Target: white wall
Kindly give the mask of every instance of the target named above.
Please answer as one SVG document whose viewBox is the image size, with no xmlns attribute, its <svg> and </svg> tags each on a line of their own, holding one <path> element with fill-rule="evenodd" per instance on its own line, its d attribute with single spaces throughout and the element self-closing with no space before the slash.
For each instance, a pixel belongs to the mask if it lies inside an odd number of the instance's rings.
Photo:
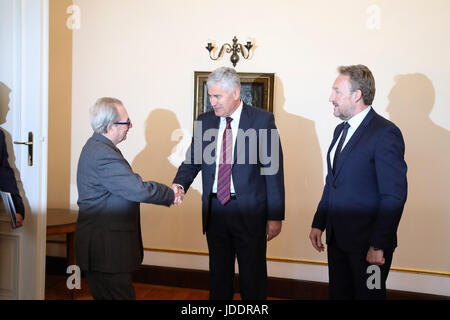
<svg viewBox="0 0 450 320">
<path fill-rule="evenodd" d="M 376 80 L 377 92 L 373 106 L 378 113 L 394 121 L 402 129 L 406 143 L 406 160 L 409 166 L 409 197 L 399 229 L 399 246 L 394 256 L 393 267 L 432 270 L 432 277 L 438 279 L 436 289 L 429 289 L 426 274 L 407 274 L 417 286 L 407 286 L 392 273 L 391 288 L 450 295 L 449 277 L 450 265 L 449 247 L 450 241 L 450 198 L 448 194 L 450 143 L 450 112 L 445 102 L 449 101 L 450 52 L 448 18 L 450 2 L 446 0 L 428 2 L 416 0 L 378 1 L 272 1 L 250 0 L 245 1 L 167 0 L 74 0 L 81 11 L 80 29 L 73 32 L 72 123 L 71 168 L 71 205 L 76 206 L 76 167 L 81 148 L 92 133 L 88 118 L 88 109 L 100 96 L 114 96 L 124 101 L 134 125 L 126 141 L 119 145 L 124 155 L 143 178 L 171 184 L 181 158 L 175 149 L 177 142 L 171 141 L 172 131 L 180 128 L 186 132 L 186 139 L 192 130 L 193 112 L 193 71 L 212 70 L 223 65 L 230 66 L 228 54 L 219 61 L 211 61 L 204 46 L 211 40 L 219 46 L 236 36 L 242 43 L 252 39 L 256 45 L 252 59 L 240 61 L 236 68 L 238 72 L 272 72 L 276 74 L 274 112 L 281 136 L 285 155 L 286 187 L 286 218 L 281 235 L 269 243 L 268 256 L 297 260 L 286 267 L 270 261 L 269 274 L 283 277 L 327 281 L 326 267 L 299 263 L 304 260 L 326 261 L 326 256 L 313 251 L 308 238 L 312 218 L 322 191 L 326 170 L 326 154 L 333 130 L 340 121 L 333 117 L 328 97 L 339 65 L 363 63 L 372 70 Z M 142 204 L 142 226 L 144 247 L 207 252 L 206 241 L 201 231 L 200 193 L 191 189 L 182 207 L 168 209 Z M 144 263 L 172 266 L 181 265 L 195 267 L 202 265 L 204 257 L 190 254 L 156 253 L 149 250 Z M 433 271 L 444 271 L 448 276 L 434 276 Z"/>
</svg>

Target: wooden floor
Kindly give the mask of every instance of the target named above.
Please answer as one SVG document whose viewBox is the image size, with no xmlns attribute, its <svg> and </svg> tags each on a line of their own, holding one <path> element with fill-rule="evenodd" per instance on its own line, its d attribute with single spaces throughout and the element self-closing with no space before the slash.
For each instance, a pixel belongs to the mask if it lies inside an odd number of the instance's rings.
<svg viewBox="0 0 450 320">
<path fill-rule="evenodd" d="M 209 290 L 204 290 L 172 287 L 139 283 L 134 283 L 137 300 L 209 300 Z M 66 282 L 67 278 L 63 276 L 46 275 L 46 281 L 45 300 L 72 300 L 72 291 L 74 300 L 94 300 L 89 290 L 86 278 L 81 279 L 81 290 L 72 290 L 67 289 Z M 240 300 L 240 295 L 236 293 L 233 299 Z"/>
</svg>

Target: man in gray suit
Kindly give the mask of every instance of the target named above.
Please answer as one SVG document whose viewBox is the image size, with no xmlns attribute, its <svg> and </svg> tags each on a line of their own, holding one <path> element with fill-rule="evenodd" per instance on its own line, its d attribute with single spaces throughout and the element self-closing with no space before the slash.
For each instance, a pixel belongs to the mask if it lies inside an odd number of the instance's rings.
<svg viewBox="0 0 450 320">
<path fill-rule="evenodd" d="M 143 181 L 139 175 L 134 173 L 116 145 L 126 139 L 127 132 L 133 126 L 121 101 L 113 98 L 100 98 L 90 110 L 90 119 L 94 133 L 84 146 L 79 159 L 77 176 L 78 198 L 79 213 L 76 234 L 76 255 L 77 263 L 83 271 L 87 271 L 87 278 L 90 290 L 95 299 L 136 299 L 135 292 L 132 283 L 132 272 L 141 264 L 143 257 L 143 249 L 140 225 L 140 202 L 150 203 L 169 206 L 177 200 L 173 190 L 162 184 L 150 181 Z"/>
</svg>

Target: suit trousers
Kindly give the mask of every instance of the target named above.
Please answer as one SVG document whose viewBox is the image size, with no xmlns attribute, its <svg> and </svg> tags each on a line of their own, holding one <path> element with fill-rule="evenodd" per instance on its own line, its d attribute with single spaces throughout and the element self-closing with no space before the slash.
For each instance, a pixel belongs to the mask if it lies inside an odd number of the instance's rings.
<svg viewBox="0 0 450 320">
<path fill-rule="evenodd" d="M 136 298 L 135 291 L 132 282 L 132 273 L 107 273 L 95 271 L 87 271 L 87 277 L 89 288 L 95 300 L 135 300 Z"/>
<path fill-rule="evenodd" d="M 239 271 L 239 282 L 241 298 L 244 300 L 262 300 L 267 298 L 267 275 L 266 254 L 267 242 L 265 233 L 265 229 L 260 231 L 256 234 L 250 234 L 246 228 L 243 219 L 243 213 L 239 209 L 237 200 L 231 200 L 225 205 L 220 204 L 217 198 L 212 196 L 211 201 L 211 208 L 206 233 L 209 251 L 210 281 L 210 300 L 232 300 L 234 292 L 235 257 L 237 256 Z"/>
<path fill-rule="evenodd" d="M 364 300 L 382 300 L 386 299 L 386 283 L 392 260 L 393 252 L 384 252 L 385 264 L 379 267 L 375 266 L 370 267 L 370 263 L 366 261 L 367 252 L 355 253 L 350 253 L 342 251 L 334 242 L 329 244 L 327 249 L 328 257 L 329 279 L 329 298 L 333 300 L 347 300 L 351 299 Z"/>
</svg>

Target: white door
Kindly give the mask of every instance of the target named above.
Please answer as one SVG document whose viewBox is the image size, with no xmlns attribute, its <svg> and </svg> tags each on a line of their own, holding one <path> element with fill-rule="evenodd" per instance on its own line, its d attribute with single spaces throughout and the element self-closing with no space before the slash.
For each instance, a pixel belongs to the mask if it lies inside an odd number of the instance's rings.
<svg viewBox="0 0 450 320">
<path fill-rule="evenodd" d="M 10 163 L 14 170 L 25 205 L 25 214 L 24 227 L 13 231 L 6 216 L 0 217 L 0 299 L 43 299 L 45 292 L 45 252 L 46 230 L 47 173 L 48 66 L 48 0 L 0 0 L 0 126 L 6 136 Z M 13 141 L 22 142 L 28 141 L 29 132 L 33 133 L 34 138 L 32 167 L 28 162 L 28 146 L 13 144 Z"/>
</svg>

